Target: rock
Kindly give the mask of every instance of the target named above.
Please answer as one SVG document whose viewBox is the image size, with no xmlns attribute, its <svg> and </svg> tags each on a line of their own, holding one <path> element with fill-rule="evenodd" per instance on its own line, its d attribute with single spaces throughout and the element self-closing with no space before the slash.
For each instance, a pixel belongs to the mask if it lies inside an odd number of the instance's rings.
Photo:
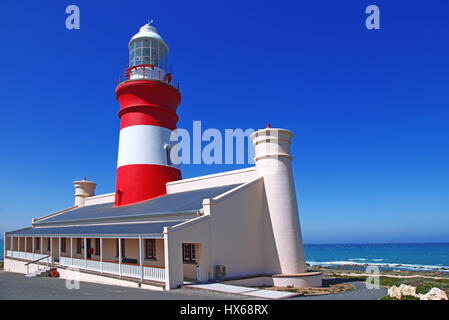
<svg viewBox="0 0 449 320">
<path fill-rule="evenodd" d="M 419 296 L 421 301 L 422 300 L 448 300 L 448 296 L 447 296 L 446 292 L 438 288 L 434 287 L 427 293 L 425 295 L 421 294 Z"/>
<path fill-rule="evenodd" d="M 404 296 L 408 296 L 419 297 L 419 296 L 416 292 L 416 287 L 411 286 L 403 284 L 402 283 L 399 287 L 399 289 L 402 295 Z"/>
<path fill-rule="evenodd" d="M 401 291 L 398 287 L 394 286 L 393 286 L 388 289 L 388 294 L 391 298 L 402 299 L 402 295 Z"/>
</svg>

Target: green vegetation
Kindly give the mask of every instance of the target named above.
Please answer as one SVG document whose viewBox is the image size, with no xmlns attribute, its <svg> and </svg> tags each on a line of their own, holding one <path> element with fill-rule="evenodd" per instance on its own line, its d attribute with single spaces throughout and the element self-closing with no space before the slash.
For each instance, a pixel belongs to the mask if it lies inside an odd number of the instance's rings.
<svg viewBox="0 0 449 320">
<path fill-rule="evenodd" d="M 419 294 L 424 294 L 428 292 L 431 288 L 436 287 L 449 293 L 449 279 L 440 279 L 418 278 L 398 278 L 380 277 L 380 286 L 390 287 L 394 285 L 398 287 L 402 284 L 413 286 L 417 288 L 416 293 Z"/>
<path fill-rule="evenodd" d="M 4 262 L 2 262 L 4 261 L 0 262 L 0 270 L 3 270 L 4 266 Z"/>
</svg>

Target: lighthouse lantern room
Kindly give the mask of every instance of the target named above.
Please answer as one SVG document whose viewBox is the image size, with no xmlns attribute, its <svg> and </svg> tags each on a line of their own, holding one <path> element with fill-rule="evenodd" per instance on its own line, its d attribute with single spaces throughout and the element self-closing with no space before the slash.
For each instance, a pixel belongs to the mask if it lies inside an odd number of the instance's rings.
<svg viewBox="0 0 449 320">
<path fill-rule="evenodd" d="M 167 61 L 168 47 L 156 30 L 149 22 L 140 28 L 139 32 L 132 37 L 129 43 L 129 67 L 126 72 L 126 80 L 120 83 L 116 89 L 116 96 L 120 106 L 119 116 L 121 123 L 120 129 L 115 202 L 115 206 L 122 206 L 150 199 L 166 193 L 166 183 L 172 181 L 181 179 L 181 173 L 178 166 L 170 160 L 170 149 L 177 139 L 174 132 L 178 118 L 176 112 L 181 100 L 180 91 L 174 85 L 172 74 L 167 71 Z"/>
</svg>

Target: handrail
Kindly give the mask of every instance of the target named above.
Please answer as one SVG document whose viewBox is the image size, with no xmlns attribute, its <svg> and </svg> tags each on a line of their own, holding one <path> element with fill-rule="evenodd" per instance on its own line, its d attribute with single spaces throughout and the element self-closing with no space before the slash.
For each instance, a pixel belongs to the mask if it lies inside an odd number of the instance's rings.
<svg viewBox="0 0 449 320">
<path fill-rule="evenodd" d="M 135 80 L 147 80 L 158 81 L 169 85 L 175 88 L 179 91 L 179 80 L 174 78 L 172 72 L 167 72 L 163 70 L 162 71 L 164 74 L 161 75 L 161 70 L 155 70 L 155 65 L 149 64 L 138 64 L 140 65 L 135 65 L 126 69 L 126 70 L 122 78 L 122 74 L 119 75 L 119 79 L 118 83 L 120 84 L 127 81 L 131 80 L 132 72 L 137 72 Z"/>
<path fill-rule="evenodd" d="M 39 259 L 29 262 L 23 265 L 26 266 L 27 272 L 27 276 L 29 273 L 29 265 L 33 263 L 37 263 L 37 268 L 38 272 L 40 270 L 39 266 L 39 262 L 40 260 L 47 259 L 47 266 L 49 266 L 50 262 L 49 263 L 49 258 L 51 258 L 51 255 L 47 255 L 47 256 L 42 257 Z"/>
<path fill-rule="evenodd" d="M 46 259 L 50 257 L 51 257 L 51 255 L 47 255 L 47 256 L 41 258 L 27 263 L 24 265 L 27 266 L 30 264 L 37 262 L 41 260 Z"/>
</svg>

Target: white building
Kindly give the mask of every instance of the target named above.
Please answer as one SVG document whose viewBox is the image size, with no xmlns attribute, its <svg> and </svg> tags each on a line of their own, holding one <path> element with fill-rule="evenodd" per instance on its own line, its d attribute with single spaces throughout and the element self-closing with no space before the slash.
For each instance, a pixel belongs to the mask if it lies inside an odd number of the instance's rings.
<svg viewBox="0 0 449 320">
<path fill-rule="evenodd" d="M 153 26 L 146 24 L 130 41 L 130 65 L 126 79 L 118 85 L 116 92 L 120 105 L 121 130 L 116 192 L 95 196 L 95 183 L 84 180 L 75 182 L 75 206 L 33 220 L 31 227 L 5 233 L 5 270 L 33 274 L 42 264 L 55 266 L 63 278 L 71 277 L 76 271 L 81 280 L 123 285 L 137 285 L 168 290 L 181 286 L 185 281 L 194 282 L 227 281 L 244 285 L 268 285 L 301 287 L 321 286 L 321 273 L 307 272 L 304 255 L 291 162 L 290 146 L 293 135 L 289 130 L 269 128 L 259 130 L 250 136 L 256 152 L 255 167 L 181 180 L 180 170 L 169 159 L 167 135 L 176 128 L 176 109 L 180 102 L 179 90 L 166 68 L 168 48 Z"/>
</svg>

